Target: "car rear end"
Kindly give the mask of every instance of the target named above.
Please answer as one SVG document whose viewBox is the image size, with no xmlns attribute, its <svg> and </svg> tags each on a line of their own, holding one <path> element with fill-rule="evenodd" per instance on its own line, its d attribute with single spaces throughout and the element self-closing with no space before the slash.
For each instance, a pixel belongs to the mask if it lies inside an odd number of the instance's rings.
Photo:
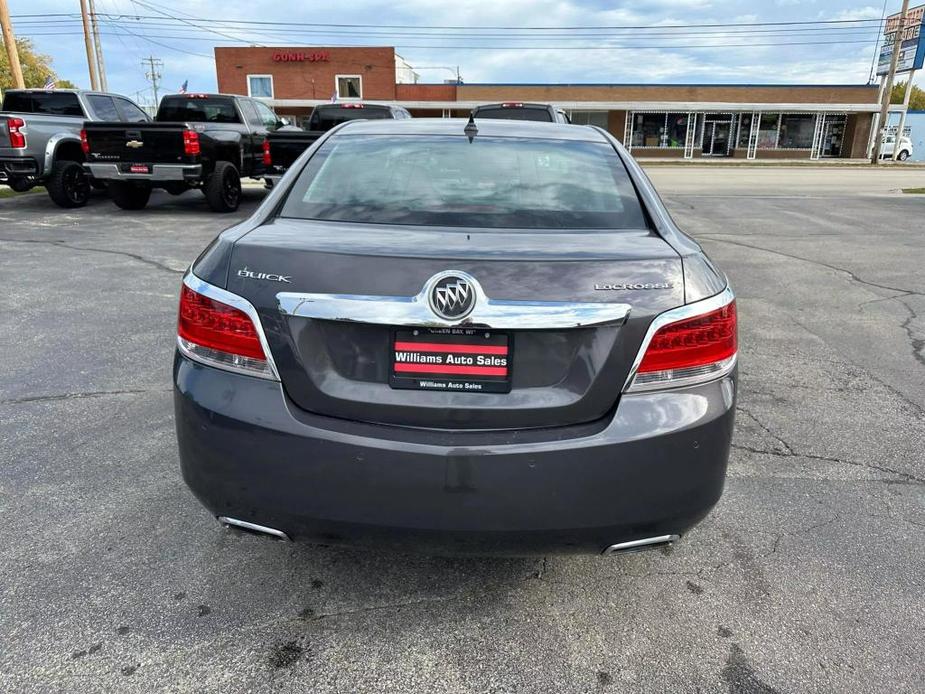
<svg viewBox="0 0 925 694">
<path fill-rule="evenodd" d="M 125 123 L 117 122 L 91 122 L 87 121 L 81 134 L 88 169 L 95 179 L 110 181 L 130 181 L 154 185 L 172 182 L 195 182 L 202 176 L 202 168 L 200 134 L 194 123 L 176 122 Z"/>
<path fill-rule="evenodd" d="M 703 517 L 721 495 L 734 417 L 737 318 L 732 293 L 695 246 L 657 231 L 671 223 L 640 173 L 602 132 L 561 126 L 485 124 L 470 142 L 461 121 L 378 129 L 374 124 L 350 125 L 331 135 L 285 188 L 278 188 L 253 219 L 216 240 L 183 280 L 175 371 L 177 431 L 185 480 L 208 509 L 226 523 L 292 539 L 396 546 L 434 552 L 517 553 L 628 550 L 670 543 Z"/>
<path fill-rule="evenodd" d="M 74 119 L 86 117 L 78 96 L 74 91 L 6 90 L 0 110 L 0 181 L 17 187 L 16 181 L 25 181 L 43 176 L 47 172 L 43 171 L 46 145 L 51 136 L 72 130 L 76 131 Z"/>
</svg>

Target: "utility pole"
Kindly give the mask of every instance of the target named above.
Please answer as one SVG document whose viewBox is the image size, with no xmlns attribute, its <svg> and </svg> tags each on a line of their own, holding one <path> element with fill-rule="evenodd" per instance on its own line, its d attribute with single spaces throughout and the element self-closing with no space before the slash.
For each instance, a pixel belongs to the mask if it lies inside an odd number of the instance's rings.
<svg viewBox="0 0 925 694">
<path fill-rule="evenodd" d="M 87 0 L 80 0 L 83 29 L 91 86 L 91 90 L 99 90 L 99 83 L 96 68 L 96 63 L 91 40 L 91 35 L 88 17 Z"/>
<path fill-rule="evenodd" d="M 95 0 L 89 0 L 89 8 L 93 39 L 100 86 L 103 91 L 108 91 L 108 87 L 104 63 L 102 46 L 97 15 L 95 9 Z"/>
<path fill-rule="evenodd" d="M 0 25 L 2 25 L 2 34 L 8 57 L 12 76 L 15 87 L 21 89 L 25 87 L 14 34 L 7 4 L 7 0 L 0 0 Z"/>
<path fill-rule="evenodd" d="M 890 65 L 882 97 L 880 115 L 877 125 L 878 129 L 870 162 L 875 165 L 880 164 L 880 156 L 883 134 L 887 125 L 887 120 L 893 84 L 897 67 L 908 10 L 909 0 L 903 0 L 898 27 L 894 34 Z"/>
<path fill-rule="evenodd" d="M 162 77 L 158 70 L 163 67 L 163 61 L 150 55 L 149 57 L 142 60 L 142 65 L 147 65 L 148 69 L 146 73 L 146 78 L 152 83 L 152 87 L 155 109 L 158 105 L 158 80 Z"/>
<path fill-rule="evenodd" d="M 905 122 L 911 96 L 913 84 L 913 79 L 915 74 L 915 70 L 908 72 L 908 79 L 905 90 L 903 104 L 903 110 L 901 113 L 897 133 L 894 139 L 894 145 L 891 159 L 897 162 L 900 149 L 901 140 L 905 126 Z"/>
</svg>

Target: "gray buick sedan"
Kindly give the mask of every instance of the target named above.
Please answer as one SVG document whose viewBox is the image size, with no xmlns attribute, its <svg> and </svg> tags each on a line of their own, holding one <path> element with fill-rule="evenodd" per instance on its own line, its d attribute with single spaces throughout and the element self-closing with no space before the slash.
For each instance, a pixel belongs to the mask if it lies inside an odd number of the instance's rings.
<svg viewBox="0 0 925 694">
<path fill-rule="evenodd" d="M 589 126 L 497 120 L 415 119 L 349 122 L 332 130 L 302 155 L 251 218 L 221 233 L 193 264 L 182 282 L 174 369 L 176 425 L 183 476 L 205 507 L 224 525 L 285 540 L 397 547 L 435 553 L 533 554 L 551 552 L 620 553 L 669 545 L 705 516 L 722 494 L 734 419 L 737 347 L 736 305 L 727 280 L 695 242 L 676 227 L 643 171 L 612 135 Z"/>
</svg>

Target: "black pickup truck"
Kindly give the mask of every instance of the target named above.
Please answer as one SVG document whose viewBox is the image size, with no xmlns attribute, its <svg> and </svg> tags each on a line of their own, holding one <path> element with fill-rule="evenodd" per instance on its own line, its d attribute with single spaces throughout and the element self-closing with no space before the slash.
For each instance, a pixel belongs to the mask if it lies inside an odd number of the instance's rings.
<svg viewBox="0 0 925 694">
<path fill-rule="evenodd" d="M 301 154 L 327 131 L 348 120 L 393 119 L 411 118 L 411 114 L 403 107 L 389 105 L 348 102 L 349 103 L 333 103 L 316 106 L 308 119 L 308 129 L 284 128 L 268 134 L 264 155 L 264 160 L 267 165 L 265 180 L 267 188 L 271 188 Z"/>
<path fill-rule="evenodd" d="M 128 125 L 114 122 L 85 122 L 82 134 L 87 169 L 95 180 L 105 181 L 115 204 L 124 209 L 140 209 L 146 206 L 153 188 L 160 188 L 177 195 L 195 187 L 202 190 L 211 209 L 220 213 L 237 210 L 241 196 L 241 177 L 262 178 L 267 170 L 266 137 L 284 124 L 266 104 L 247 97 L 217 94 L 177 94 L 163 97 L 154 122 Z"/>
</svg>

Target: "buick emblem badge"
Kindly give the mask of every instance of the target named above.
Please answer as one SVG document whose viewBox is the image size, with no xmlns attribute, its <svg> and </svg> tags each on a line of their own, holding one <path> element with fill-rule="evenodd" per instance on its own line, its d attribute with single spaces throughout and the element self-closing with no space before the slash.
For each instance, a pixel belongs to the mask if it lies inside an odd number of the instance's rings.
<svg viewBox="0 0 925 694">
<path fill-rule="evenodd" d="M 471 312 L 475 305 L 476 294 L 474 282 L 469 278 L 459 273 L 447 273 L 434 282 L 429 293 L 429 301 L 431 309 L 436 315 L 447 320 L 458 320 L 463 318 Z"/>
</svg>

